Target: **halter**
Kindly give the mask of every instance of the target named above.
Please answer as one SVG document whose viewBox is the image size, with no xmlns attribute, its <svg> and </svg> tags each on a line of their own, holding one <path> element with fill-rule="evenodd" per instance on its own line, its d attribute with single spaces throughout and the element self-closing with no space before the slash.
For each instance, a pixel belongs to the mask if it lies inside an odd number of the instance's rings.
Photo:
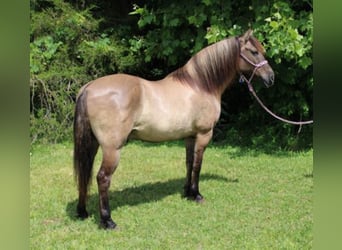
<svg viewBox="0 0 342 250">
<path fill-rule="evenodd" d="M 247 79 L 241 72 L 239 82 L 241 83 L 246 82 L 249 90 L 251 92 L 258 102 L 265 110 L 267 112 L 272 116 L 277 119 L 286 123 L 287 123 L 295 125 L 300 125 L 300 126 L 313 123 L 313 120 L 303 121 L 298 121 L 300 122 L 288 120 L 279 116 L 275 114 L 265 106 L 261 100 L 257 96 L 251 83 L 253 77 L 254 77 L 256 70 L 268 63 L 268 61 L 264 60 L 256 64 L 249 59 L 242 53 L 241 52 L 240 44 L 238 38 L 239 37 L 235 37 L 239 48 L 240 55 L 245 61 L 249 63 L 255 67 L 249 79 Z M 268 87 L 271 87 L 266 84 L 264 84 Z M 301 126 L 298 132 L 299 133 L 301 128 Z"/>
<path fill-rule="evenodd" d="M 241 73 L 240 72 L 240 77 L 239 81 L 241 84 L 244 80 L 245 81 L 248 83 L 250 83 L 254 76 L 257 70 L 263 66 L 269 63 L 268 62 L 267 60 L 264 60 L 258 63 L 257 64 L 252 61 L 241 52 L 240 44 L 237 37 L 236 36 L 236 41 L 237 41 L 240 53 L 240 56 L 247 62 L 255 67 L 249 79 L 248 79 Z M 268 87 L 270 86 L 265 85 Z"/>
</svg>

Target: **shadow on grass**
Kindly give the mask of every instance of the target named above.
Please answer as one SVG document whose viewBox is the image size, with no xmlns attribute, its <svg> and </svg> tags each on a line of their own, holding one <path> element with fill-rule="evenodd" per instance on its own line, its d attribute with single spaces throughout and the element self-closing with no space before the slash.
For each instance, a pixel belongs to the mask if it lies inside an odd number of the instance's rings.
<svg viewBox="0 0 342 250">
<path fill-rule="evenodd" d="M 292 153 L 305 152 L 311 149 L 295 151 L 269 147 L 263 146 L 258 147 L 254 145 L 255 146 L 247 146 L 237 145 L 233 143 L 223 142 L 213 142 L 213 141 L 209 143 L 208 148 L 216 148 L 220 149 L 229 148 L 229 147 L 234 149 L 229 151 L 228 155 L 232 158 L 236 158 L 248 156 L 252 156 L 256 157 L 262 154 L 270 155 L 278 157 L 289 157 L 294 154 Z M 135 140 L 128 143 L 131 144 L 138 145 L 144 147 L 156 147 L 160 146 L 173 147 L 177 147 L 184 148 L 185 152 L 185 145 L 183 140 L 170 141 L 157 143 L 140 141 L 139 140 Z M 204 153 L 204 158 L 206 157 Z"/>
<path fill-rule="evenodd" d="M 135 206 L 144 203 L 155 202 L 175 193 L 179 193 L 181 199 L 183 192 L 184 178 L 180 178 L 169 180 L 164 182 L 148 183 L 135 187 L 131 187 L 118 191 L 109 191 L 110 206 L 112 211 L 113 211 L 120 207 L 125 206 Z M 87 208 L 89 215 L 92 216 L 92 214 L 98 223 L 99 221 L 99 211 L 98 204 L 99 200 L 98 193 L 94 193 L 88 197 Z M 215 180 L 225 182 L 230 182 L 234 183 L 239 181 L 236 179 L 231 179 L 217 175 L 213 174 L 204 174 L 200 176 L 201 181 L 210 180 Z M 67 215 L 73 220 L 79 220 L 76 216 L 76 208 L 78 200 L 76 199 L 67 204 L 66 209 Z"/>
</svg>

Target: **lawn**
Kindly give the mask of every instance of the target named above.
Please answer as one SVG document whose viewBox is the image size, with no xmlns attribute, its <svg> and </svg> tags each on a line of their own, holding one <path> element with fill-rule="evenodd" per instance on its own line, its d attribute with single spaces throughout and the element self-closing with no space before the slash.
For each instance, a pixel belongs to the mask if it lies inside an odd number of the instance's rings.
<svg viewBox="0 0 342 250">
<path fill-rule="evenodd" d="M 98 195 L 95 176 L 91 187 L 88 203 L 89 219 L 82 221 L 76 219 L 77 190 L 73 176 L 72 159 L 72 144 L 39 145 L 32 147 L 30 155 L 30 249 L 225 249 L 311 249 L 313 241 L 313 150 L 302 152 L 277 151 L 272 154 L 235 147 L 210 145 L 205 153 L 200 180 L 200 190 L 205 198 L 204 204 L 197 204 L 182 198 L 182 194 L 185 174 L 185 149 L 181 143 L 149 144 L 134 142 L 127 145 L 122 151 L 120 164 L 113 177 L 110 192 L 110 202 L 113 220 L 118 224 L 118 230 L 108 231 L 99 228 Z M 95 174 L 100 166 L 100 152 L 94 166 Z"/>
</svg>

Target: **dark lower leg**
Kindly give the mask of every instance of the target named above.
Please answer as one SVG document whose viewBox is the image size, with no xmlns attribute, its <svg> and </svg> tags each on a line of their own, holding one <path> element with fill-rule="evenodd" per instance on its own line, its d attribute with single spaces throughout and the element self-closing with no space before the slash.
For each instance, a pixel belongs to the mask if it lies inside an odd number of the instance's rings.
<svg viewBox="0 0 342 250">
<path fill-rule="evenodd" d="M 190 187 L 191 189 L 191 182 L 193 165 L 194 157 L 194 149 L 195 139 L 193 138 L 188 138 L 185 140 L 186 146 L 186 171 L 187 169 L 186 177 L 186 181 L 184 187 L 184 196 L 187 197 L 191 196 Z"/>
<path fill-rule="evenodd" d="M 112 229 L 116 227 L 116 225 L 114 222 L 111 217 L 111 213 L 109 203 L 109 189 L 111 178 L 111 172 L 110 174 L 106 174 L 104 170 L 100 168 L 99 174 L 98 172 L 97 178 L 99 193 L 99 204 L 100 214 L 101 224 L 104 228 L 108 229 Z"/>
<path fill-rule="evenodd" d="M 191 177 L 191 182 L 190 193 L 192 197 L 195 201 L 199 202 L 203 200 L 203 196 L 200 194 L 199 189 L 199 178 L 201 169 L 203 153 L 204 153 L 204 148 L 202 148 L 196 150 L 194 158 L 193 167 Z"/>
<path fill-rule="evenodd" d="M 194 155 L 192 171 L 191 176 L 191 183 L 190 192 L 192 197 L 195 201 L 199 202 L 203 201 L 203 196 L 200 194 L 199 189 L 199 178 L 201 169 L 203 154 L 212 136 L 213 131 L 211 130 L 205 133 L 197 134 L 195 143 L 194 148 Z"/>
<path fill-rule="evenodd" d="M 113 174 L 119 162 L 120 152 L 121 151 L 109 148 L 105 148 L 103 154 L 103 159 L 100 170 L 97 175 L 97 179 L 99 195 L 99 204 L 101 224 L 104 228 L 109 229 L 115 229 L 116 225 L 111 217 L 111 212 L 109 204 L 109 189 L 111 181 L 112 174 Z"/>
</svg>

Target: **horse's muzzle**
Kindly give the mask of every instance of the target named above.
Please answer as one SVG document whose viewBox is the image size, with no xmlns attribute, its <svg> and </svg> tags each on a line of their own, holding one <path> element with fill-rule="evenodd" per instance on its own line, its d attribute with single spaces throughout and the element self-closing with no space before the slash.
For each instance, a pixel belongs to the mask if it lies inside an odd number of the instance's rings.
<svg viewBox="0 0 342 250">
<path fill-rule="evenodd" d="M 270 73 L 266 79 L 264 77 L 263 81 L 264 79 L 264 83 L 267 88 L 271 87 L 274 83 L 274 73 L 271 73 L 271 75 Z"/>
</svg>

